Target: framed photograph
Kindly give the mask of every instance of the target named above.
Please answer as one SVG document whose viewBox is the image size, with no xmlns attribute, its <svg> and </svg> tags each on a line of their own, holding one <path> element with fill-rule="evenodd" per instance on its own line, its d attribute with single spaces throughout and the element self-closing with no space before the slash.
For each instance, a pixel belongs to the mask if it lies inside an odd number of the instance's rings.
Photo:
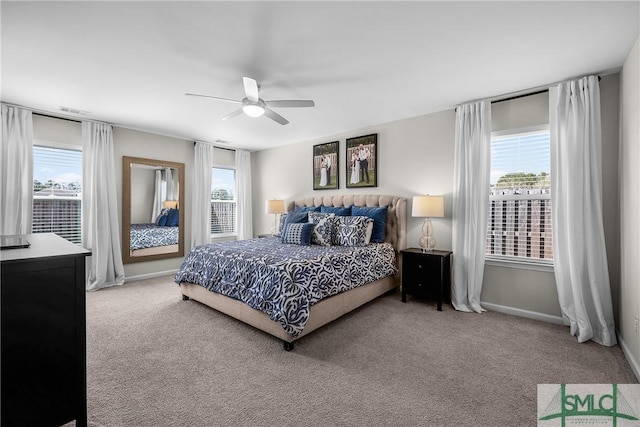
<svg viewBox="0 0 640 427">
<path fill-rule="evenodd" d="M 339 189 L 339 141 L 326 143 L 313 146 L 313 190 L 335 189 Z"/>
<path fill-rule="evenodd" d="M 372 187 L 377 187 L 377 134 L 369 135 L 346 139 L 346 166 L 347 188 Z"/>
</svg>

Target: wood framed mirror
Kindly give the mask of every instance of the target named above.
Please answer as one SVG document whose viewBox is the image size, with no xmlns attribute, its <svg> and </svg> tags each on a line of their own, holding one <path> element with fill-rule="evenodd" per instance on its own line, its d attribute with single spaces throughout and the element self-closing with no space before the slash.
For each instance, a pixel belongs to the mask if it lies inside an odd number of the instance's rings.
<svg viewBox="0 0 640 427">
<path fill-rule="evenodd" d="M 184 220 L 185 216 L 184 201 L 185 163 L 123 156 L 123 182 L 122 245 L 123 263 L 131 263 L 172 258 L 184 256 Z"/>
</svg>

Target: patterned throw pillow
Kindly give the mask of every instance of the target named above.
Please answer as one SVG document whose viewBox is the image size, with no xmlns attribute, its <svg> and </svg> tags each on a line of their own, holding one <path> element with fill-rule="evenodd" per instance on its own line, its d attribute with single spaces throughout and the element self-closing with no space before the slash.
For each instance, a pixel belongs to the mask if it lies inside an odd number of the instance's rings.
<svg viewBox="0 0 640 427">
<path fill-rule="evenodd" d="M 291 223 L 286 225 L 284 231 L 282 232 L 281 239 L 282 243 L 301 245 L 307 246 L 311 244 L 311 236 L 313 229 L 314 225 L 310 223 Z"/>
<path fill-rule="evenodd" d="M 368 225 L 374 221 L 370 218 L 362 216 L 353 216 L 349 217 L 345 216 L 338 216 L 335 220 L 337 226 L 337 230 L 335 244 L 345 246 L 366 246 L 367 231 Z"/>
<path fill-rule="evenodd" d="M 331 246 L 335 233 L 335 214 L 326 214 L 314 212 L 309 212 L 309 222 L 314 225 L 314 227 L 310 243 L 325 246 Z"/>
<path fill-rule="evenodd" d="M 281 234 L 284 229 L 286 222 L 287 217 L 287 213 L 285 213 L 280 216 L 280 218 L 279 225 L 276 232 L 275 236 L 280 237 L 281 237 Z"/>
</svg>

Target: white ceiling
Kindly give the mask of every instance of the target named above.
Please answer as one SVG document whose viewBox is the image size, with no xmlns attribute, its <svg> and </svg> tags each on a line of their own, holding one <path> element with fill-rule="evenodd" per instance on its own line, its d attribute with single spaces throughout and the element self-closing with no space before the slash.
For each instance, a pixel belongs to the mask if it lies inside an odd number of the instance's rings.
<svg viewBox="0 0 640 427">
<path fill-rule="evenodd" d="M 0 2 L 1 23 L 1 101 L 61 115 L 60 105 L 90 112 L 85 118 L 192 140 L 229 141 L 231 146 L 254 150 L 323 137 L 376 124 L 446 110 L 464 102 L 517 91 L 588 74 L 619 69 L 639 35 L 639 1 L 622 2 L 248 2 Z M 262 99 L 313 99 L 317 107 L 275 110 L 291 122 L 284 127 L 264 117 L 254 119 L 242 115 L 223 122 L 220 118 L 238 107 L 233 104 L 183 95 L 186 91 L 234 99 L 243 99 L 242 76 L 254 77 L 260 84 Z"/>
</svg>

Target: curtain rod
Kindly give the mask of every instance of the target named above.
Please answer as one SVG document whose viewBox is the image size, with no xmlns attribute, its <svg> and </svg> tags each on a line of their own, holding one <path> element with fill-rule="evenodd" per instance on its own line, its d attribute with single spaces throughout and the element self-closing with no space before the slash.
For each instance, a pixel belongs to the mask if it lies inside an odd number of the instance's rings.
<svg viewBox="0 0 640 427">
<path fill-rule="evenodd" d="M 51 118 L 63 120 L 72 122 L 81 123 L 83 122 L 80 120 L 73 119 L 60 116 L 56 116 L 39 112 L 32 111 L 33 116 L 34 115 L 38 115 L 38 116 Z"/>
<path fill-rule="evenodd" d="M 85 121 L 100 123 L 104 123 L 106 122 L 98 122 L 94 120 L 80 120 L 64 116 L 65 115 L 55 115 L 51 113 L 45 111 L 23 106 L 21 105 L 4 102 L 2 104 L 31 111 L 35 115 L 68 121 L 82 124 L 81 123 Z M 127 129 L 131 129 L 140 131 L 148 133 L 153 133 L 146 130 L 141 130 L 133 128 L 115 124 L 107 123 L 113 126 Z M 216 148 L 235 152 L 237 150 L 233 149 L 224 147 L 213 146 Z M 167 135 L 162 136 L 167 136 L 172 138 L 185 140 L 186 138 Z"/>
<path fill-rule="evenodd" d="M 547 92 L 553 86 L 566 82 L 582 78 L 587 76 L 583 76 L 552 83 L 545 85 L 504 94 L 482 99 L 476 99 L 476 100 L 457 105 L 454 109 L 455 111 L 460 105 L 484 101 L 490 101 L 492 104 L 511 100 L 534 95 Z M 619 69 L 600 73 L 597 73 L 599 82 L 602 78 L 602 75 L 612 74 L 619 71 Z"/>
<path fill-rule="evenodd" d="M 32 114 L 38 115 L 44 117 L 54 118 L 74 122 L 80 123 L 83 121 L 60 115 L 54 115 L 48 112 L 16 104 L 4 102 L 2 104 L 17 108 L 23 109 L 32 112 Z"/>
<path fill-rule="evenodd" d="M 236 152 L 238 150 L 230 148 L 222 147 L 217 146 L 212 143 L 211 143 L 204 141 L 194 141 L 194 146 L 195 146 L 197 142 L 201 142 L 212 145 L 215 148 L 230 151 Z"/>
<path fill-rule="evenodd" d="M 550 90 L 548 89 L 543 89 L 545 90 L 541 90 L 525 94 L 517 95 L 505 98 L 492 101 L 491 100 L 491 104 L 494 104 L 502 102 L 507 101 L 513 100 L 525 97 L 546 93 Z"/>
</svg>

